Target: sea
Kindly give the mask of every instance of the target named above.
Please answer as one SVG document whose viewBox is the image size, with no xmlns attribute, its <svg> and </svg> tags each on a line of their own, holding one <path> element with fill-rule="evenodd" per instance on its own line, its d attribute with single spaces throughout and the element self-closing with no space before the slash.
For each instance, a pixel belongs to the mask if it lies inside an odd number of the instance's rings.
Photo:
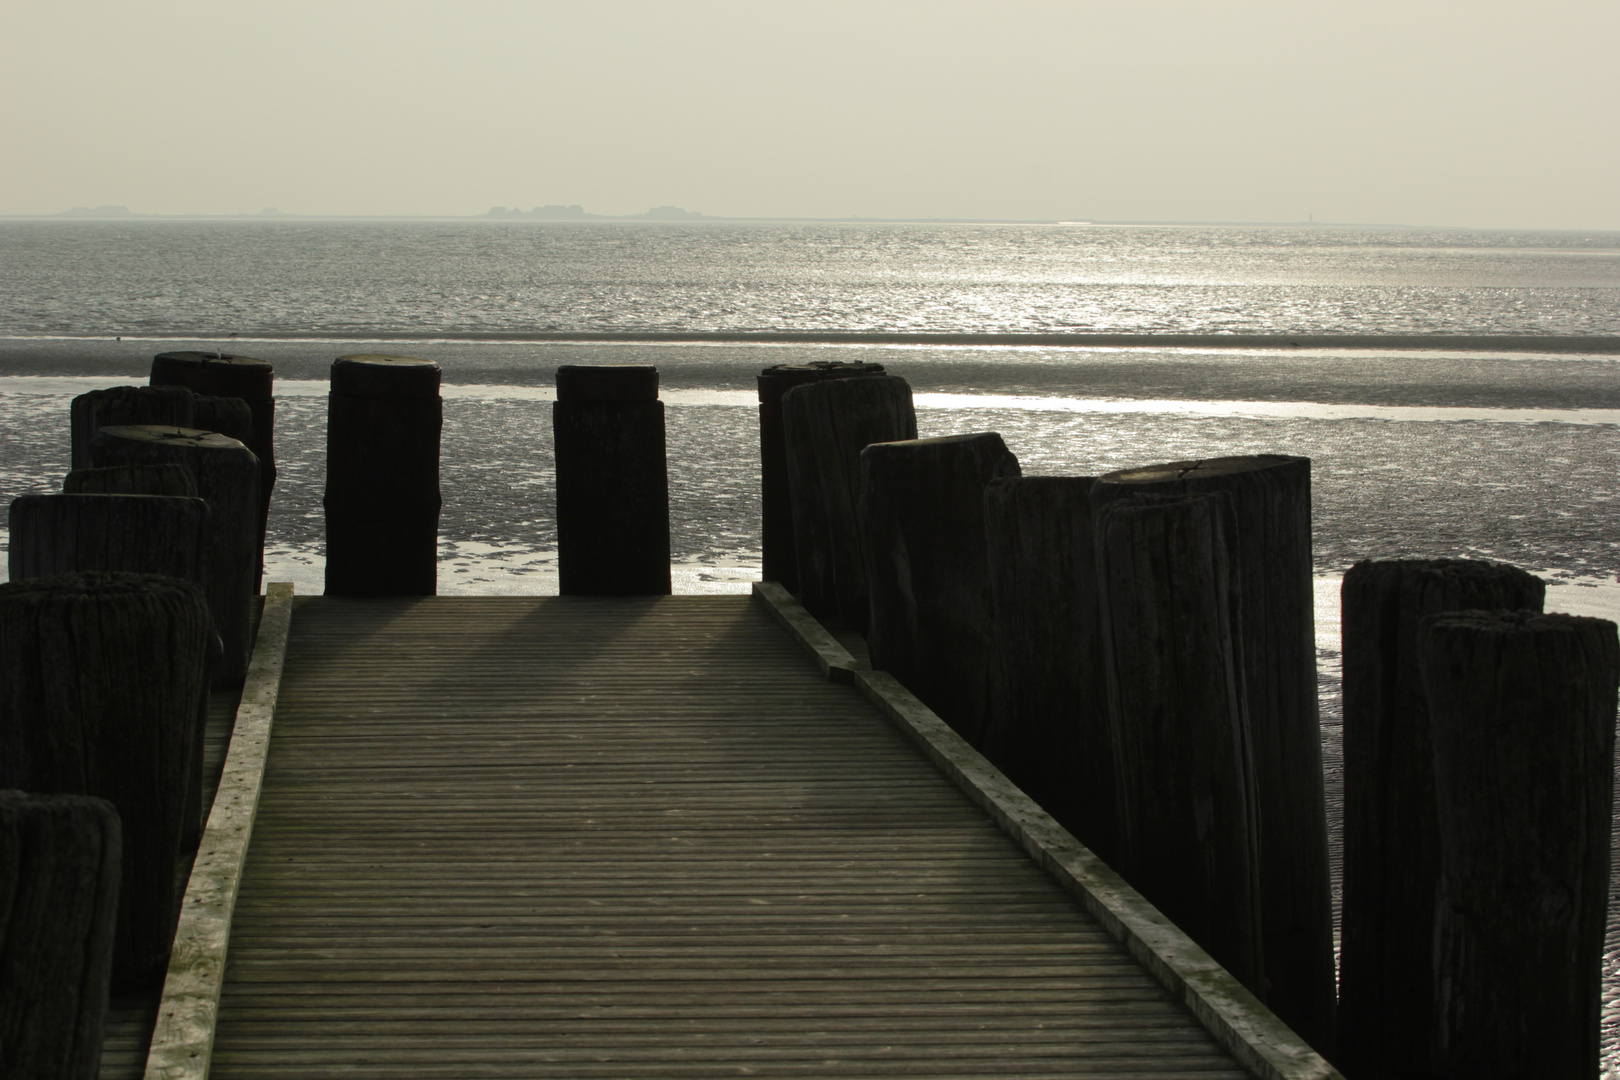
<svg viewBox="0 0 1620 1080">
<path fill-rule="evenodd" d="M 1510 561 L 1548 581 L 1547 609 L 1620 620 L 1620 232 L 1496 232 L 1395 227 L 795 222 L 132 220 L 0 220 L 0 495 L 57 490 L 68 467 L 68 401 L 91 388 L 144 383 L 153 354 L 182 348 L 260 357 L 277 366 L 277 484 L 270 518 L 266 578 L 321 592 L 325 379 L 337 355 L 381 352 L 438 360 L 444 377 L 439 592 L 555 594 L 558 583 L 549 414 L 555 368 L 565 364 L 652 364 L 659 369 L 668 427 L 673 573 L 676 592 L 746 592 L 760 571 L 756 375 L 768 365 L 824 360 L 876 361 L 913 385 L 921 436 L 999 431 L 1027 474 L 1088 475 L 1157 462 L 1267 452 L 1311 458 L 1319 670 L 1336 854 L 1341 799 L 1338 586 L 1346 568 L 1365 558 L 1464 557 Z M 1606 1075 L 1620 1076 L 1620 892 L 1612 891 L 1604 1024 Z"/>
</svg>

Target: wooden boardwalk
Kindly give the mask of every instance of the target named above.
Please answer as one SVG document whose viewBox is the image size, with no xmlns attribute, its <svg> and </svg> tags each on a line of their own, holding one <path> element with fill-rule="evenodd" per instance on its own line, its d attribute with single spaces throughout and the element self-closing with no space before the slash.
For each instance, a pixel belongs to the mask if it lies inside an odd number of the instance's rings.
<svg viewBox="0 0 1620 1080">
<path fill-rule="evenodd" d="M 294 612 L 262 796 L 233 923 L 210 1074 L 214 1077 L 963 1077 L 1246 1077 L 1191 1014 L 851 686 L 831 684 L 755 599 L 711 596 L 648 599 L 438 598 L 407 601 L 299 600 Z"/>
</svg>

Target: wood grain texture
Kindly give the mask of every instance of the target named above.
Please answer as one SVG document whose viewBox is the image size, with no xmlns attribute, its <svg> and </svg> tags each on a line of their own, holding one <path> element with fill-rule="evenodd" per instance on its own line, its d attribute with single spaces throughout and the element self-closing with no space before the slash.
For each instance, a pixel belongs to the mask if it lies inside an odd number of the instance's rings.
<svg viewBox="0 0 1620 1080">
<path fill-rule="evenodd" d="M 253 659 L 237 710 L 229 748 L 206 827 L 188 880 L 144 1073 L 147 1080 L 207 1080 L 232 919 L 258 806 L 289 634 L 293 589 L 288 584 L 272 584 L 267 593 Z"/>
<path fill-rule="evenodd" d="M 34 791 L 97 796 L 114 804 L 122 820 L 122 864 L 113 987 L 135 989 L 161 980 L 175 921 L 173 885 L 177 870 L 196 727 L 196 708 L 204 687 L 209 614 L 200 588 L 191 582 L 149 574 L 85 572 L 0 584 L 0 784 Z"/>
<path fill-rule="evenodd" d="M 986 537 L 993 611 L 992 706 L 983 751 L 1015 782 L 1105 861 L 1113 863 L 1118 855 L 1117 790 L 1099 612 L 1095 549 L 1089 499 L 1092 477 L 1011 477 L 992 481 L 985 491 Z"/>
<path fill-rule="evenodd" d="M 149 381 L 151 386 L 186 386 L 202 397 L 197 404 L 196 426 L 238 438 L 252 450 L 259 463 L 259 534 L 262 549 L 269 505 L 277 474 L 274 452 L 275 402 L 273 394 L 274 368 L 269 362 L 241 356 L 195 352 L 175 352 L 155 355 Z M 203 421 L 213 418 L 207 398 L 241 399 L 252 413 L 249 434 L 244 436 Z M 227 424 L 239 424 L 240 420 L 226 420 Z"/>
<path fill-rule="evenodd" d="M 763 579 L 784 585 L 791 593 L 799 588 L 792 512 L 782 414 L 782 399 L 790 389 L 813 381 L 883 375 L 885 370 L 881 364 L 863 362 L 817 361 L 806 364 L 776 365 L 763 369 L 757 379 L 761 473 L 761 530 Z"/>
<path fill-rule="evenodd" d="M 1434 765 L 1428 708 L 1419 665 L 1418 630 L 1425 616 L 1468 609 L 1541 611 L 1545 584 L 1523 569 L 1479 560 L 1366 560 L 1351 567 L 1342 585 L 1345 822 L 1342 942 L 1339 978 L 1339 1059 L 1351 1075 L 1403 1080 L 1429 1077 L 1429 1042 L 1436 1016 L 1434 950 L 1439 853 L 1434 797 Z"/>
<path fill-rule="evenodd" d="M 326 478 L 323 506 L 326 520 L 325 588 L 329 594 L 362 596 L 431 595 L 436 591 L 437 530 L 442 502 L 439 485 L 440 448 L 443 408 L 439 395 L 440 371 L 437 363 L 401 357 L 358 355 L 337 358 L 332 367 L 328 412 Z"/>
<path fill-rule="evenodd" d="M 120 871 L 121 827 L 116 809 L 104 799 L 73 795 L 28 795 L 20 791 L 0 790 L 0 1077 L 4 1080 L 92 1080 L 97 1074 L 110 984 Z"/>
<path fill-rule="evenodd" d="M 1335 976 L 1331 893 L 1315 649 L 1311 546 L 1310 459 L 1274 453 L 1160 464 L 1101 475 L 1091 490 L 1094 516 L 1107 502 L 1139 493 L 1166 496 L 1224 493 L 1230 497 L 1237 542 L 1232 553 L 1241 605 L 1241 663 L 1260 839 L 1260 896 L 1267 1004 L 1316 1047 L 1331 1050 L 1335 1021 Z"/>
<path fill-rule="evenodd" d="M 111 426 L 156 424 L 174 427 L 191 427 L 196 397 L 190 389 L 180 386 L 145 387 L 121 386 L 93 391 L 75 397 L 70 404 L 70 448 L 72 469 L 77 470 L 91 467 L 90 445 L 99 428 Z"/>
<path fill-rule="evenodd" d="M 141 464 L 180 464 L 190 469 L 196 478 L 199 494 L 209 505 L 208 603 L 225 650 L 222 661 L 215 670 L 213 685 L 222 689 L 239 687 L 245 675 L 251 646 L 249 632 L 261 554 L 258 527 L 258 462 L 250 450 L 236 439 L 197 429 L 148 425 L 103 427 L 90 442 L 90 465 L 95 467 Z"/>
<path fill-rule="evenodd" d="M 72 470 L 65 478 L 63 488 L 64 494 L 128 494 L 197 497 L 198 491 L 195 477 L 189 468 L 183 465 L 169 463 L 153 465 L 126 465 Z"/>
<path fill-rule="evenodd" d="M 830 684 L 759 606 L 743 597 L 319 599 L 297 603 L 258 817 L 234 921 L 210 1076 L 676 1077 L 681 1076 L 1241 1076 L 1246 1074 L 1077 902 L 1067 897 L 851 687 Z"/>
<path fill-rule="evenodd" d="M 1443 1078 L 1591 1077 L 1599 1075 L 1604 935 L 1609 885 L 1617 692 L 1620 688 L 1620 640 L 1611 620 L 1524 611 L 1467 611 L 1431 615 L 1420 624 L 1418 650 L 1432 738 L 1440 865 L 1434 929 L 1436 1020 L 1431 1036 L 1430 1075 Z"/>
<path fill-rule="evenodd" d="M 664 406 L 659 400 L 572 400 L 561 397 L 552 405 L 552 431 L 555 449 L 559 591 L 572 596 L 666 595 L 671 591 L 669 504 Z M 586 382 L 576 373 L 574 382 Z M 579 374 L 591 369 L 573 368 Z"/>
<path fill-rule="evenodd" d="M 997 433 L 979 433 L 873 444 L 861 451 L 860 528 L 871 606 L 868 638 L 873 666 L 887 670 L 977 747 L 981 742 L 989 710 L 992 610 L 985 536 L 984 491 L 993 479 L 1019 475 L 1018 462 Z"/>
<path fill-rule="evenodd" d="M 869 620 L 869 598 L 857 516 L 860 488 L 860 453 L 868 444 L 917 438 L 916 416 L 909 383 L 894 376 L 870 376 L 854 379 L 819 380 L 788 390 L 781 403 L 801 603 L 815 616 L 834 616 L 853 629 L 864 630 Z"/>
<path fill-rule="evenodd" d="M 1106 503 L 1096 513 L 1097 566 L 1119 811 L 1120 867 L 1127 880 L 1250 989 L 1263 999 L 1259 829 L 1248 713 L 1243 688 L 1239 594 L 1230 499 L 1223 493 L 1178 497 L 1139 495 Z"/>
<path fill-rule="evenodd" d="M 99 1080 L 142 1080 L 164 988 L 160 983 L 141 993 L 114 995 L 109 1003 Z M 230 742 L 240 695 L 229 691 L 210 693 L 207 736 L 204 748 L 203 805 L 211 807 L 222 773 Z M 194 851 L 187 851 L 176 876 L 175 891 L 177 909 L 181 906 L 189 879 Z"/>
</svg>

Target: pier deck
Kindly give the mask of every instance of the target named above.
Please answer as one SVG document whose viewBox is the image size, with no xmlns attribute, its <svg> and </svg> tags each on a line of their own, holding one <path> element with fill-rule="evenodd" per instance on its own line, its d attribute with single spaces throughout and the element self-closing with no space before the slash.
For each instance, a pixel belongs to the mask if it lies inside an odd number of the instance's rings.
<svg viewBox="0 0 1620 1080">
<path fill-rule="evenodd" d="M 296 601 L 258 813 L 232 926 L 210 1075 L 214 1077 L 631 1077 L 635 1076 L 1232 1077 L 1248 1075 L 1179 1001 L 852 686 L 829 683 L 760 602 L 744 596 L 645 599 L 456 598 Z"/>
</svg>

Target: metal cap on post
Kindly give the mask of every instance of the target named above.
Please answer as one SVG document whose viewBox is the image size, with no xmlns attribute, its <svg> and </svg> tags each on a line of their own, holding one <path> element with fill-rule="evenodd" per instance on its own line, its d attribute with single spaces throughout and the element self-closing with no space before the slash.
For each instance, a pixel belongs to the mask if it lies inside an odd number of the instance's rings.
<svg viewBox="0 0 1620 1080">
<path fill-rule="evenodd" d="M 359 354 L 338 357 L 331 366 L 326 491 L 323 499 L 327 529 L 325 592 L 330 595 L 371 596 L 416 596 L 436 594 L 437 528 L 442 501 L 439 486 L 440 436 L 442 427 L 441 368 L 434 361 L 389 355 Z"/>
<path fill-rule="evenodd" d="M 556 372 L 557 399 L 553 411 L 557 498 L 559 585 L 562 595 L 666 595 L 671 592 L 668 488 L 664 408 L 658 397 L 658 371 L 652 366 L 562 366 Z"/>
</svg>

